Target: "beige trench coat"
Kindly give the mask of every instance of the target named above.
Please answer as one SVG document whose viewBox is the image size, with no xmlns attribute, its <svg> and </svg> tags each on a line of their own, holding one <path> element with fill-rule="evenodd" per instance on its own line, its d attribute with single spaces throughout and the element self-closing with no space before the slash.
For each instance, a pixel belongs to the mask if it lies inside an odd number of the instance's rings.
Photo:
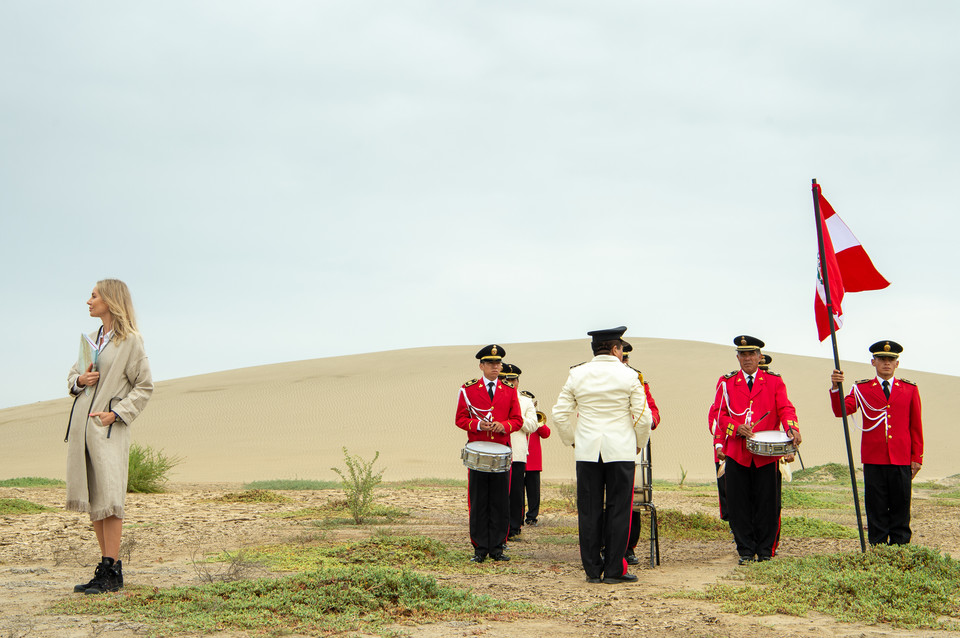
<svg viewBox="0 0 960 638">
<path fill-rule="evenodd" d="M 123 519 L 128 476 L 130 437 L 129 427 L 145 406 L 153 391 L 153 383 L 141 336 L 135 333 L 119 343 L 112 340 L 102 349 L 98 357 L 99 383 L 85 392 L 83 388 L 76 397 L 71 414 L 68 433 L 67 472 L 67 510 L 89 512 L 92 522 L 114 516 Z M 111 410 L 115 411 L 123 422 L 115 421 L 111 428 L 101 425 L 99 418 L 87 416 L 92 412 L 106 412 Z M 79 362 L 74 364 L 68 376 L 68 391 L 72 394 L 75 383 L 81 372 Z M 95 341 L 97 332 L 90 334 Z"/>
</svg>

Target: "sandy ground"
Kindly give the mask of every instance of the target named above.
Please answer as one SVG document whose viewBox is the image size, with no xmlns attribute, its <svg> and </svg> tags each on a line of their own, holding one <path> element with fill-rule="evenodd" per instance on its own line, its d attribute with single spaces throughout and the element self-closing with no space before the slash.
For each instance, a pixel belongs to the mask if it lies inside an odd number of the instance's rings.
<svg viewBox="0 0 960 638">
<path fill-rule="evenodd" d="M 584 581 L 576 546 L 543 542 L 551 527 L 575 525 L 575 516 L 549 511 L 542 515 L 540 527 L 526 527 L 520 541 L 511 543 L 509 552 L 516 559 L 508 565 L 523 572 L 506 574 L 499 564 L 485 562 L 483 574 L 438 575 L 440 581 L 509 600 L 538 602 L 558 611 L 556 617 L 504 622 L 449 622 L 404 628 L 414 637 L 467 636 L 501 637 L 514 636 L 718 636 L 831 636 L 842 637 L 939 636 L 956 635 L 945 632 L 895 630 L 888 627 L 841 623 L 823 615 L 746 617 L 723 613 L 712 603 L 666 598 L 665 593 L 704 587 L 737 571 L 732 541 L 698 542 L 661 540 L 661 567 L 632 569 L 641 579 L 633 585 L 590 585 Z M 168 494 L 129 496 L 125 531 L 131 554 L 125 560 L 126 583 L 159 587 L 199 583 L 193 559 L 206 553 L 305 538 L 304 523 L 270 516 L 278 512 L 319 505 L 343 497 L 339 491 L 285 492 L 291 503 L 227 503 L 215 500 L 226 493 L 242 489 L 240 484 L 176 484 Z M 143 636 L 145 627 L 117 619 L 49 615 L 42 611 L 53 602 L 73 596 L 72 585 L 86 580 L 98 555 L 95 540 L 84 515 L 61 511 L 0 519 L 0 637 L 114 637 Z M 468 546 L 465 495 L 463 488 L 387 488 L 378 491 L 378 501 L 410 511 L 413 516 L 390 526 L 398 534 L 425 534 L 466 550 Z M 956 554 L 960 548 L 960 508 L 943 507 L 917 494 L 914 506 L 914 541 Z M 715 513 L 714 501 L 704 488 L 656 492 L 658 508 Z M 858 541 L 784 539 L 780 550 L 783 556 L 858 549 Z M 56 508 L 63 502 L 63 489 L 0 488 L 0 498 L 23 498 Z M 370 527 L 327 531 L 333 539 L 349 539 L 371 532 Z M 559 487 L 545 487 L 544 498 L 559 498 Z M 853 512 L 842 515 L 852 522 Z M 647 550 L 643 538 L 639 550 Z"/>
</svg>

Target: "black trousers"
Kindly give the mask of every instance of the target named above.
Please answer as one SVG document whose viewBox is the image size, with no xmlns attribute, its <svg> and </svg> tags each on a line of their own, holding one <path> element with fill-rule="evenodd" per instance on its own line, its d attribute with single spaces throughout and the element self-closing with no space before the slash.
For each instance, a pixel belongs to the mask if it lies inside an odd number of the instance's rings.
<svg viewBox="0 0 960 638">
<path fill-rule="evenodd" d="M 540 500 L 541 471 L 538 470 L 530 471 L 525 471 L 525 489 L 526 493 L 527 509 L 525 517 L 525 522 L 536 522 L 539 516 Z"/>
<path fill-rule="evenodd" d="M 524 502 L 525 462 L 513 462 L 511 467 L 510 490 L 510 510 L 509 519 L 510 523 L 509 536 L 520 533 L 522 528 L 524 511 Z"/>
<path fill-rule="evenodd" d="M 629 538 L 632 507 L 634 477 L 636 466 L 635 461 L 617 462 L 604 462 L 595 462 L 576 461 L 579 540 L 582 564 L 588 578 L 613 577 L 622 576 L 626 571 L 625 555 Z"/>
<path fill-rule="evenodd" d="M 637 511 L 632 511 L 631 518 L 630 532 L 628 542 L 628 552 L 633 552 L 638 544 L 641 531 L 641 513 Z"/>
<path fill-rule="evenodd" d="M 509 531 L 509 494 L 510 472 L 483 472 L 470 469 L 468 473 L 468 497 L 470 536 L 477 555 L 485 556 L 489 554 L 495 555 L 502 552 Z"/>
<path fill-rule="evenodd" d="M 912 533 L 909 525 L 912 483 L 911 470 L 909 465 L 890 465 L 864 464 L 863 469 L 865 494 L 864 498 L 868 527 L 869 542 L 874 545 L 881 544 L 900 545 L 909 543 Z"/>
<path fill-rule="evenodd" d="M 719 503 L 720 518 L 724 521 L 729 521 L 729 516 L 727 512 L 726 499 L 726 486 L 725 475 L 717 478 L 717 484 Z M 719 472 L 720 462 L 715 462 L 716 471 Z"/>
<path fill-rule="evenodd" d="M 739 555 L 745 557 L 769 558 L 775 555 L 779 532 L 781 500 L 777 463 L 770 463 L 761 467 L 741 465 L 727 456 L 725 473 L 727 512 Z"/>
</svg>

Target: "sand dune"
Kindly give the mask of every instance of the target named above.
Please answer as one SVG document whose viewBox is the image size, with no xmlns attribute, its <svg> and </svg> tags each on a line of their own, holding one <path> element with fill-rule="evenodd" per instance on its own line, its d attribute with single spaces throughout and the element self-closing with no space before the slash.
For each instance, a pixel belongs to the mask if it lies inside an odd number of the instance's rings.
<svg viewBox="0 0 960 638">
<path fill-rule="evenodd" d="M 385 480 L 425 477 L 466 477 L 459 456 L 466 435 L 452 424 L 459 384 L 480 374 L 473 355 L 481 345 L 420 348 L 270 365 L 159 382 L 150 405 L 134 425 L 134 440 L 183 458 L 171 479 L 186 482 L 246 481 L 281 478 L 335 479 L 330 467 L 342 465 L 342 446 L 367 459 L 379 450 Z M 706 415 L 718 376 L 737 367 L 733 347 L 689 341 L 646 339 L 627 336 L 636 348 L 631 363 L 645 373 L 664 420 L 653 436 L 654 478 L 678 480 L 684 469 L 688 480 L 709 480 L 713 473 L 711 442 L 706 427 Z M 71 399 L 65 398 L 0 410 L 0 430 L 5 446 L 0 478 L 27 476 L 64 477 L 65 449 L 63 437 Z M 827 390 L 832 361 L 770 352 L 797 409 L 804 437 L 802 456 L 807 466 L 847 460 L 842 427 L 830 410 Z M 923 400 L 926 452 L 922 479 L 940 478 L 960 472 L 950 450 L 957 449 L 958 433 L 947 421 L 960 411 L 960 378 L 900 369 L 901 375 L 918 383 Z M 522 388 L 534 392 L 548 416 L 566 377 L 568 367 L 591 358 L 586 338 L 571 341 L 506 344 L 510 360 L 523 368 Z M 553 437 L 544 442 L 544 479 L 573 479 L 573 452 Z M 872 376 L 873 368 L 867 361 L 843 364 L 849 381 Z M 859 432 L 851 430 L 855 462 L 859 463 Z"/>
</svg>

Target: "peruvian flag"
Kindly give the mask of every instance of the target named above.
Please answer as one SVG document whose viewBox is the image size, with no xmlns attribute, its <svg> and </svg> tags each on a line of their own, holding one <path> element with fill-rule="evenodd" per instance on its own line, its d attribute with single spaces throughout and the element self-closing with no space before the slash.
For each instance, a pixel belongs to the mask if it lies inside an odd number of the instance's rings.
<svg viewBox="0 0 960 638">
<path fill-rule="evenodd" d="M 819 185 L 814 183 L 813 188 L 819 204 L 824 246 L 824 255 L 822 259 L 818 257 L 817 294 L 815 300 L 815 314 L 819 339 L 823 342 L 830 334 L 830 329 L 824 284 L 824 269 L 823 258 L 826 262 L 826 273 L 829 283 L 834 326 L 837 330 L 844 324 L 841 303 L 845 292 L 856 292 L 883 289 L 890 283 L 877 271 L 867 253 L 848 227 L 823 196 Z"/>
</svg>

